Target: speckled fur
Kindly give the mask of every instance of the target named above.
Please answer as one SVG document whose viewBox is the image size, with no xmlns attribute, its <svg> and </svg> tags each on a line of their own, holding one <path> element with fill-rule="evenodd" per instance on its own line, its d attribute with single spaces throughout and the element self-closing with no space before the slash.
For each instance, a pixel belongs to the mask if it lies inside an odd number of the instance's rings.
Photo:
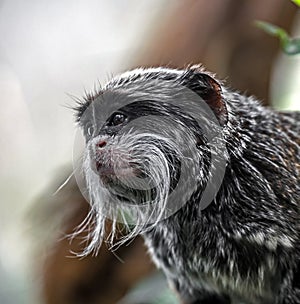
<svg viewBox="0 0 300 304">
<path fill-rule="evenodd" d="M 300 303 L 300 209 L 300 113 L 280 113 L 262 106 L 255 98 L 242 95 L 227 88 L 222 83 L 222 98 L 228 110 L 228 121 L 223 128 L 223 135 L 226 141 L 229 158 L 223 183 L 214 201 L 205 210 L 200 211 L 198 204 L 201 194 L 201 189 L 193 195 L 184 207 L 171 217 L 160 222 L 150 230 L 143 234 L 150 253 L 156 265 L 164 271 L 172 287 L 176 289 L 184 303 L 260 303 L 293 304 Z M 189 76 L 194 73 L 203 73 L 203 70 L 188 69 L 184 71 L 156 68 L 154 69 L 139 69 L 125 73 L 109 82 L 103 90 L 111 90 L 142 79 L 156 79 L 171 80 L 188 86 Z M 85 101 L 89 104 L 95 96 Z"/>
<path fill-rule="evenodd" d="M 299 267 L 299 241 L 300 165 L 300 114 L 280 114 L 260 106 L 255 99 L 242 96 L 225 90 L 224 96 L 230 106 L 231 113 L 229 124 L 224 129 L 230 155 L 230 159 L 222 186 L 214 202 L 200 214 L 195 203 L 198 199 L 191 199 L 189 203 L 172 218 L 160 223 L 156 230 L 146 235 L 146 242 L 157 265 L 163 269 L 171 279 L 176 282 L 176 288 L 184 291 L 187 302 L 201 299 L 201 288 L 205 289 L 208 293 L 223 293 L 231 296 L 233 301 L 241 300 L 245 303 L 300 303 L 300 279 L 294 276 Z"/>
</svg>

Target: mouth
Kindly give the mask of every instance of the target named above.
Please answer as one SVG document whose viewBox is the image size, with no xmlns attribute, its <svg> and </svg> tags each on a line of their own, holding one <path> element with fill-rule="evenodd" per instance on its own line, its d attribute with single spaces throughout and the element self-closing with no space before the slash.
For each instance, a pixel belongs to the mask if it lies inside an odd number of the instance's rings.
<svg viewBox="0 0 300 304">
<path fill-rule="evenodd" d="M 126 164 L 122 166 L 104 165 L 102 162 L 96 161 L 96 169 L 98 173 L 101 177 L 112 177 L 110 178 L 118 177 L 127 178 L 140 176 L 141 174 L 141 170 L 133 163 Z"/>
<path fill-rule="evenodd" d="M 142 171 L 141 166 L 136 163 L 130 162 L 119 164 L 117 164 L 121 166 L 112 165 L 112 163 L 104 163 L 100 161 L 96 161 L 95 166 L 99 177 L 105 187 L 120 201 L 130 204 L 141 204 L 147 203 L 153 199 L 155 195 L 155 189 L 149 188 L 149 184 L 141 184 L 143 183 L 136 184 L 137 181 L 136 178 L 145 178 L 146 174 Z"/>
</svg>

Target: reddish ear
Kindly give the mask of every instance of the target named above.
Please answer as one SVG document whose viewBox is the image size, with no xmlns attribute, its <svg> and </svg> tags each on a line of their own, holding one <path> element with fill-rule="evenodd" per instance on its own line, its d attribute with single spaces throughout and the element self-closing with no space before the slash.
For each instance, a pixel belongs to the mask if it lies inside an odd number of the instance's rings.
<svg viewBox="0 0 300 304">
<path fill-rule="evenodd" d="M 222 97 L 222 89 L 220 84 L 212 77 L 198 69 L 193 68 L 188 71 L 186 75 L 187 79 L 185 81 L 185 85 L 199 95 L 209 106 L 215 115 L 219 122 L 222 127 L 228 122 L 228 113 L 227 109 L 226 104 Z"/>
</svg>

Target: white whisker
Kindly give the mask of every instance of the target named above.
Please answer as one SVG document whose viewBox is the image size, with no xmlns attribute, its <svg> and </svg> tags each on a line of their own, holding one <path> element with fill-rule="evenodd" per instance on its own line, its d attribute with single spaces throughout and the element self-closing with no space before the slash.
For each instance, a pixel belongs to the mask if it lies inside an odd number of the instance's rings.
<svg viewBox="0 0 300 304">
<path fill-rule="evenodd" d="M 67 178 L 57 189 L 52 195 L 53 196 L 57 195 L 59 191 L 65 187 L 70 180 L 74 174 L 74 172 L 72 172 Z"/>
</svg>

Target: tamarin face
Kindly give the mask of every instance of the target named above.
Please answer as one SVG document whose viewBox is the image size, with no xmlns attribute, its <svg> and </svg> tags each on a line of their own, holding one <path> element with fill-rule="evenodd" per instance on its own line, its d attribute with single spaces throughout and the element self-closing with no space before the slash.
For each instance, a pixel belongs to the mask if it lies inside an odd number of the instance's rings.
<svg viewBox="0 0 300 304">
<path fill-rule="evenodd" d="M 134 70 L 112 80 L 100 91 L 89 97 L 77 108 L 77 120 L 84 133 L 86 147 L 83 167 L 91 202 L 102 216 L 106 216 L 115 221 L 124 221 L 124 213 L 135 226 L 136 233 L 149 228 L 162 219 L 169 217 L 182 207 L 200 187 L 202 192 L 207 185 L 211 172 L 212 151 L 209 147 L 210 141 L 219 137 L 217 149 L 224 149 L 222 142 L 222 127 L 227 123 L 227 109 L 223 101 L 218 83 L 210 76 L 195 69 L 183 71 L 165 69 Z M 218 179 L 223 174 L 227 161 L 223 159 L 218 174 Z M 212 199 L 217 189 L 216 184 L 207 194 Z M 203 205 L 207 206 L 210 202 L 207 198 Z M 213 153 L 220 155 L 225 153 Z"/>
</svg>

